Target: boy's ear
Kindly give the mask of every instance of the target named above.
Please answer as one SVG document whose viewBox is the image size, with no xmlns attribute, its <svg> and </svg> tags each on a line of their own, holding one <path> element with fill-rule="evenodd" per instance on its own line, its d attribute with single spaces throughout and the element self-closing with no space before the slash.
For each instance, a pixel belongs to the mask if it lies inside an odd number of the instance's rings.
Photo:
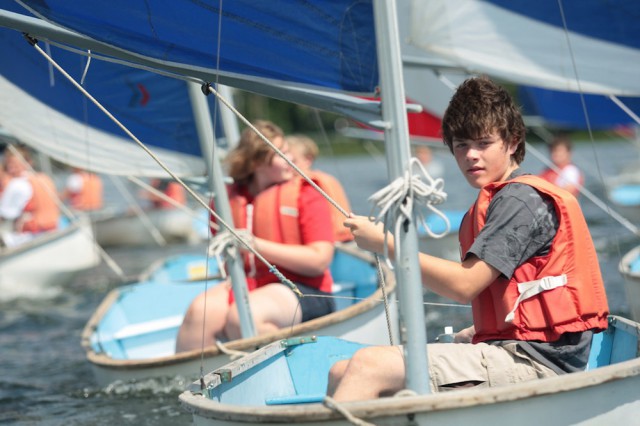
<svg viewBox="0 0 640 426">
<path fill-rule="evenodd" d="M 516 151 L 519 145 L 519 144 L 515 138 L 510 142 L 508 150 L 511 156 L 512 155 L 516 152 Z"/>
</svg>

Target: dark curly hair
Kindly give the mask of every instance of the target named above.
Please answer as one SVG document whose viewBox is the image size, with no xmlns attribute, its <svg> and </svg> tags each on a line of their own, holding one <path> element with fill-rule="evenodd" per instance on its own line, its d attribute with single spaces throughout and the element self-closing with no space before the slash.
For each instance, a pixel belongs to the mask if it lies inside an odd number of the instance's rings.
<svg viewBox="0 0 640 426">
<path fill-rule="evenodd" d="M 506 143 L 517 143 L 518 147 L 511 158 L 519 165 L 524 159 L 525 153 L 525 135 L 526 131 L 520 110 L 506 90 L 485 76 L 468 78 L 458 87 L 445 112 L 442 122 L 442 132 L 444 142 L 453 153 L 453 139 L 480 139 L 496 130 Z"/>
</svg>

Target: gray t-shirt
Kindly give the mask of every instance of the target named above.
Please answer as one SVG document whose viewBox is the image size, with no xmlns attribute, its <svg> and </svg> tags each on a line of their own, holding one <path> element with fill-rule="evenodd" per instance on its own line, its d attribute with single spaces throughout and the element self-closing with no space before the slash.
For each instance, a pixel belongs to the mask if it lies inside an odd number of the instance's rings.
<svg viewBox="0 0 640 426">
<path fill-rule="evenodd" d="M 553 201 L 527 184 L 513 183 L 507 185 L 495 194 L 488 207 L 485 225 L 479 233 L 465 257 L 473 254 L 499 271 L 507 278 L 511 278 L 516 268 L 530 258 L 548 254 L 559 224 Z M 565 333 L 558 342 L 548 343 L 532 341 L 528 342 L 518 342 L 522 350 L 550 368 L 559 373 L 583 370 L 587 364 L 592 332 L 583 333 Z M 524 174 L 517 170 L 508 179 Z M 507 342 L 494 342 L 498 344 Z"/>
</svg>

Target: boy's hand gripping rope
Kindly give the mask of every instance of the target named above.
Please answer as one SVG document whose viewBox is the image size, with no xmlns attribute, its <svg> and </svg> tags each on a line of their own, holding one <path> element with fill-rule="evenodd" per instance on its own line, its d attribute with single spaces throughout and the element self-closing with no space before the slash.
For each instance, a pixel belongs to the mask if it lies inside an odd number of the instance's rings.
<svg viewBox="0 0 640 426">
<path fill-rule="evenodd" d="M 391 227 L 392 216 L 389 214 L 394 213 L 396 218 L 393 233 L 395 240 L 400 235 L 401 227 L 405 221 L 413 221 L 414 200 L 426 207 L 445 221 L 445 231 L 439 234 L 432 231 L 426 221 L 424 215 L 420 210 L 416 210 L 416 220 L 421 224 L 428 235 L 434 238 L 442 238 L 450 231 L 450 223 L 445 214 L 432 206 L 446 202 L 447 194 L 443 191 L 444 180 L 440 178 L 433 179 L 421 163 L 415 158 L 411 158 L 407 169 L 403 175 L 369 197 L 369 201 L 374 204 L 371 211 L 373 213 L 377 207 L 380 211 L 373 222 L 383 222 L 385 235 L 384 254 L 390 267 L 391 267 L 388 257 L 388 247 L 387 232 Z M 400 247 L 396 245 L 396 250 L 400 251 Z M 400 258 L 399 251 L 395 257 Z M 427 183 L 423 182 L 423 177 Z"/>
</svg>

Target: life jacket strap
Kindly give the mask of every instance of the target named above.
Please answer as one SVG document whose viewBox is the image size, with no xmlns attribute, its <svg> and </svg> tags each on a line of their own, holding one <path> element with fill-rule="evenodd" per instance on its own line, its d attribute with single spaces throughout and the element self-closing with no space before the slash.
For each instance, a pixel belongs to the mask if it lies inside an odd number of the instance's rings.
<svg viewBox="0 0 640 426">
<path fill-rule="evenodd" d="M 521 302 L 537 295 L 545 291 L 551 290 L 566 285 L 567 283 L 567 277 L 565 273 L 559 276 L 548 276 L 540 279 L 522 283 L 518 283 L 518 290 L 520 294 L 512 310 L 508 314 L 504 320 L 509 323 L 513 321 L 515 312 Z"/>
</svg>

